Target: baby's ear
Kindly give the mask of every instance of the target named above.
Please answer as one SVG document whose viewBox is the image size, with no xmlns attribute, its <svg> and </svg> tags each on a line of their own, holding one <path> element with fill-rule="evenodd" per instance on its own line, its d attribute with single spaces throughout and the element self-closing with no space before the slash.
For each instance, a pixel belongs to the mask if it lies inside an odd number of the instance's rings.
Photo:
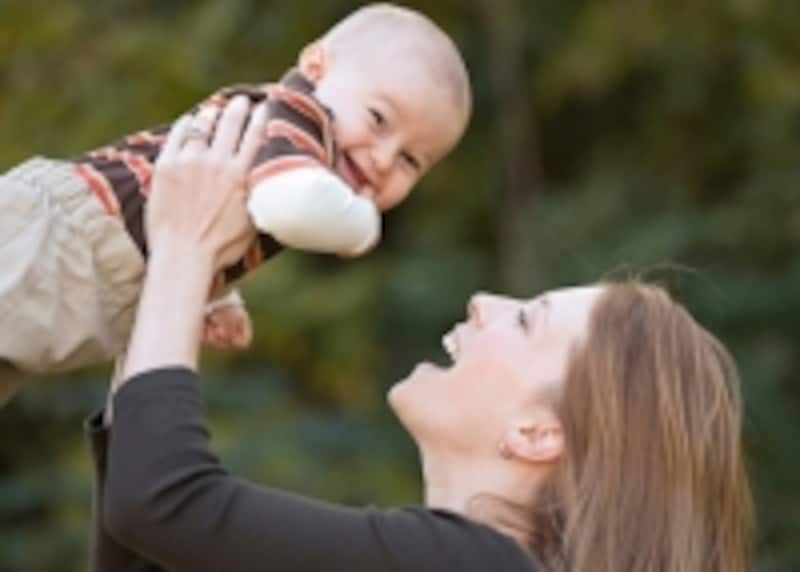
<svg viewBox="0 0 800 572">
<path fill-rule="evenodd" d="M 328 68 L 328 56 L 327 51 L 319 40 L 308 45 L 301 51 L 298 64 L 300 71 L 310 80 L 315 83 L 319 81 L 325 74 Z"/>
</svg>

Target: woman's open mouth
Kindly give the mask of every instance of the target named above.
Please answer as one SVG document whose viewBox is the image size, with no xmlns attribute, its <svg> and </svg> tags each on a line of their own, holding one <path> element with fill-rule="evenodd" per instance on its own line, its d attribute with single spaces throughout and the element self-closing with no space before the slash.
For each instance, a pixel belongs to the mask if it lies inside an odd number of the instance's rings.
<svg viewBox="0 0 800 572">
<path fill-rule="evenodd" d="M 446 364 L 446 367 L 451 367 L 457 362 L 459 351 L 459 345 L 456 327 L 442 337 L 442 345 L 446 355 L 450 362 Z"/>
</svg>

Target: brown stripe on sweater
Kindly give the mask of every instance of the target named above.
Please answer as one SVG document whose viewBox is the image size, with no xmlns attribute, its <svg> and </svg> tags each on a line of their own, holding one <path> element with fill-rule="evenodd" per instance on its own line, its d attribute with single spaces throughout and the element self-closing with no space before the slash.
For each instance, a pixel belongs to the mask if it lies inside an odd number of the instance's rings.
<svg viewBox="0 0 800 572">
<path fill-rule="evenodd" d="M 275 119 L 268 122 L 266 129 L 268 139 L 282 138 L 286 139 L 295 147 L 300 151 L 305 151 L 315 157 L 319 162 L 323 163 L 327 162 L 327 155 L 323 146 L 306 132 L 298 128 L 291 123 L 281 119 Z"/>
</svg>

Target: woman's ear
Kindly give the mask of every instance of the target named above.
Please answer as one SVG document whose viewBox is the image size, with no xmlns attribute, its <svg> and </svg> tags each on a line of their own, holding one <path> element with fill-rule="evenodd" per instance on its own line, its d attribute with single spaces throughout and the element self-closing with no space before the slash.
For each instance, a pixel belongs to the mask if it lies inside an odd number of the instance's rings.
<svg viewBox="0 0 800 572">
<path fill-rule="evenodd" d="M 299 70 L 311 81 L 314 83 L 318 82 L 327 72 L 329 63 L 329 57 L 328 52 L 324 46 L 319 40 L 306 46 L 301 52 L 298 63 Z"/>
<path fill-rule="evenodd" d="M 563 427 L 554 413 L 549 411 L 539 410 L 536 414 L 524 421 L 514 424 L 505 434 L 501 448 L 509 457 L 531 463 L 550 463 L 558 460 L 562 455 L 564 447 Z"/>
</svg>

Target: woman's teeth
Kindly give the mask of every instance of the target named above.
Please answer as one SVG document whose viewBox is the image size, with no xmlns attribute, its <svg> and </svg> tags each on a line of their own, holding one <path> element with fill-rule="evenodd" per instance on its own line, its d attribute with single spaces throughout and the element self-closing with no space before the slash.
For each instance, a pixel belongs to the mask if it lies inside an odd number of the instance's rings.
<svg viewBox="0 0 800 572">
<path fill-rule="evenodd" d="M 443 336 L 442 341 L 443 346 L 445 350 L 448 354 L 453 362 L 456 362 L 457 344 L 455 338 L 452 332 Z"/>
</svg>

